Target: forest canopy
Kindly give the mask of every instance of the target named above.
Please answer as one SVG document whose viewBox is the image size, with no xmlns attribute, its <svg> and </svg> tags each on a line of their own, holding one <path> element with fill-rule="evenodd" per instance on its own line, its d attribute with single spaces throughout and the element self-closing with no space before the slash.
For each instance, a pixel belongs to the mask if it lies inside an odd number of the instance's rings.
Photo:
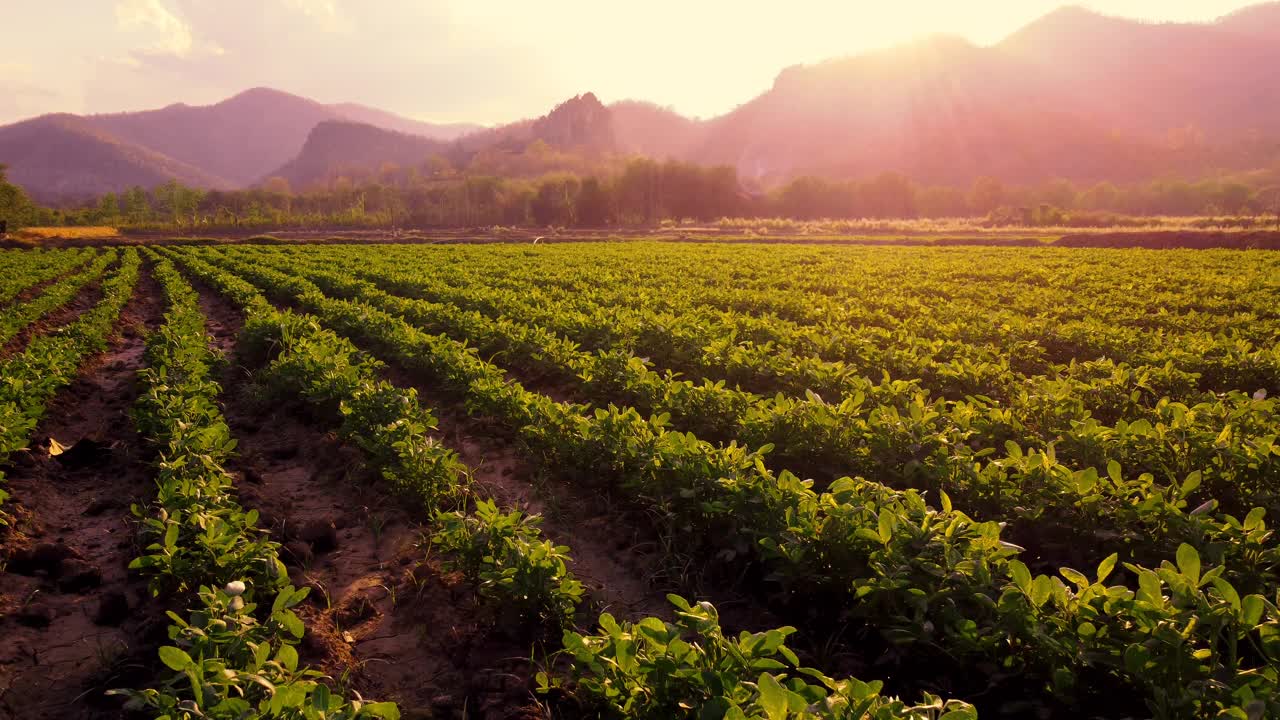
<svg viewBox="0 0 1280 720">
<path fill-rule="evenodd" d="M 724 217 L 782 218 L 796 220 L 839 219 L 984 218 L 994 225 L 1049 226 L 1089 226 L 1115 224 L 1117 216 L 1251 216 L 1280 214 L 1280 185 L 1233 179 L 1209 179 L 1192 182 L 1173 178 L 1125 185 L 1103 182 L 1083 188 L 1063 179 L 1035 185 L 1009 185 L 985 176 L 967 187 L 922 185 L 899 173 L 885 173 L 863 180 L 836 180 L 806 175 L 766 191 L 739 177 L 734 168 L 638 158 L 627 160 L 612 171 L 588 174 L 560 170 L 533 177 L 513 177 L 458 171 L 438 156 L 412 168 L 385 163 L 375 171 L 351 171 L 300 191 L 276 176 L 251 189 L 227 191 L 198 189 L 173 181 L 151 188 L 135 187 L 122 193 L 109 193 L 77 206 L 55 210 L 36 206 L 18 187 L 6 182 L 0 186 L 0 216 L 15 226 L 35 224 L 96 225 L 190 229 L 201 227 L 467 227 L 493 226 L 646 227 L 669 221 L 709 222 Z"/>
</svg>

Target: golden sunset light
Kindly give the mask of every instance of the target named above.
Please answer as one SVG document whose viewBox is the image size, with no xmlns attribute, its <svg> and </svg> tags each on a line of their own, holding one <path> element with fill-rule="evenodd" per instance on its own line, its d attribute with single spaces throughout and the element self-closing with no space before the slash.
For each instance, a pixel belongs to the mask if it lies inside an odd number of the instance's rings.
<svg viewBox="0 0 1280 720">
<path fill-rule="evenodd" d="M 1112 0 L 1066 6 L 1050 0 L 515 2 L 501 0 L 48 0 L 4 8 L 0 63 L 0 720 L 1266 720 L 1280 711 L 1280 486 L 1280 5 L 1250 0 Z"/>
</svg>

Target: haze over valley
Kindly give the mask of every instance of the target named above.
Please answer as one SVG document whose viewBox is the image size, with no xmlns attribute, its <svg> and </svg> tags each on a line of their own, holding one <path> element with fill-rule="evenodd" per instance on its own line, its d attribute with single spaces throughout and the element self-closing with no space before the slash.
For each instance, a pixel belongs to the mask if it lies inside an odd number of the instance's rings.
<svg viewBox="0 0 1280 720">
<path fill-rule="evenodd" d="M 8 176 L 40 201 L 66 202 L 171 181 L 209 189 L 246 188 L 282 177 L 297 191 L 355 172 L 369 174 L 386 165 L 427 168 L 443 161 L 456 171 L 520 176 L 558 170 L 591 171 L 631 155 L 734 167 L 741 181 L 763 188 L 805 175 L 858 180 L 892 171 L 920 183 L 965 186 L 984 176 L 1012 184 L 1064 179 L 1077 183 L 1134 182 L 1169 176 L 1194 179 L 1226 173 L 1269 172 L 1280 159 L 1280 4 L 1267 2 L 1203 23 L 1143 22 L 1068 6 L 1041 17 L 986 47 L 954 36 L 933 35 L 887 49 L 780 69 L 770 89 L 717 116 L 697 120 L 640 99 L 603 104 L 589 88 L 553 108 L 530 108 L 529 120 L 489 127 L 465 123 L 430 123 L 355 103 L 323 104 L 279 89 L 252 88 L 210 106 L 175 104 L 149 111 L 91 115 L 48 114 L 0 127 L 0 161 L 8 166 Z M 535 144 L 540 161 L 514 162 Z M 422 93 L 430 95 L 430 78 L 422 78 Z"/>
</svg>

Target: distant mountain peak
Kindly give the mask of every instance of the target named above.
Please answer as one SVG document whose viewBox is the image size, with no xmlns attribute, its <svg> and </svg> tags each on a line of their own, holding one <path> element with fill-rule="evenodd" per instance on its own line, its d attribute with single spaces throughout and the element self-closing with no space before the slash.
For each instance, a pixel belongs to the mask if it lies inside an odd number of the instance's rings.
<svg viewBox="0 0 1280 720">
<path fill-rule="evenodd" d="M 610 112 L 593 92 L 586 92 L 561 103 L 545 116 L 534 122 L 533 131 L 534 136 L 554 146 L 569 148 L 584 148 L 592 150 L 608 150 L 614 147 L 615 139 Z"/>
<path fill-rule="evenodd" d="M 808 174 L 863 178 L 890 171 L 904 173 L 921 182 L 963 185 L 984 174 L 1013 183 L 1060 177 L 1082 182 L 1105 180 L 1120 182 L 1181 173 L 1188 175 L 1262 167 L 1280 160 L 1280 89 L 1272 77 L 1280 62 L 1280 1 L 1242 9 L 1209 23 L 1157 23 L 1111 16 L 1077 5 L 1062 6 L 1023 27 L 995 46 L 979 46 L 954 35 L 931 35 L 899 46 L 784 69 L 769 90 L 717 118 L 701 122 L 652 104 L 626 100 L 606 107 L 593 91 L 573 96 L 539 117 L 489 129 L 464 124 L 434 125 L 355 103 L 324 104 L 271 87 L 251 87 L 213 105 L 174 104 L 159 110 L 94 116 L 52 115 L 1 129 L 0 161 L 14 165 L 13 176 L 48 184 L 49 194 L 69 195 L 152 179 L 181 178 L 242 188 L 287 165 L 297 180 L 323 179 L 333 168 L 420 162 L 438 149 L 456 167 L 528 177 L 534 172 L 607 168 L 617 154 L 638 153 L 653 157 L 735 165 L 743 175 L 771 181 Z M 556 153 L 526 152 L 540 141 L 557 149 Z M 1179 137 L 1199 137 L 1191 149 Z"/>
<path fill-rule="evenodd" d="M 247 99 L 271 99 L 294 100 L 306 100 L 309 102 L 314 102 L 297 95 L 281 90 L 264 86 L 257 86 L 242 91 L 221 102 L 223 103 Z"/>
<path fill-rule="evenodd" d="M 1217 26 L 1226 30 L 1243 34 L 1268 37 L 1274 41 L 1280 42 L 1280 1 L 1254 5 L 1239 9 L 1220 18 L 1216 22 Z"/>
</svg>

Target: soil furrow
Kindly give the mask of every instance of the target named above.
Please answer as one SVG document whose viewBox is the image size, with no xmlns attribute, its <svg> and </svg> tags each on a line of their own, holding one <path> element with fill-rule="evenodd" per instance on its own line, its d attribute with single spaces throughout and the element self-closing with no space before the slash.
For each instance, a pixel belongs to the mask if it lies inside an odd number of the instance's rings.
<svg viewBox="0 0 1280 720">
<path fill-rule="evenodd" d="M 102 692 L 112 687 L 135 684 L 147 676 L 154 643 L 164 637 L 163 615 L 151 602 L 144 582 L 128 573 L 127 565 L 137 554 L 134 527 L 130 521 L 130 503 L 145 501 L 153 490 L 148 457 L 128 415 L 137 395 L 136 374 L 143 364 L 144 333 L 158 324 L 162 310 L 156 283 L 145 270 L 108 351 L 88 361 L 78 379 L 54 398 L 30 450 L 19 453 L 6 481 L 13 497 L 14 526 L 4 540 L 5 567 L 0 574 L 0 713 L 0 718 L 77 718 L 116 717 L 118 712 Z"/>
<path fill-rule="evenodd" d="M 469 587 L 430 558 L 428 518 L 414 516 L 401 502 L 383 492 L 357 452 L 317 426 L 299 406 L 268 405 L 256 399 L 246 370 L 234 363 L 233 351 L 244 319 L 227 303 L 195 282 L 215 346 L 231 358 L 223 376 L 223 386 L 241 388 L 224 394 L 226 418 L 236 438 L 240 455 L 231 468 L 238 476 L 237 491 L 243 506 L 259 510 L 261 522 L 283 546 L 282 554 L 295 585 L 311 587 L 313 593 L 299 610 L 308 630 L 302 647 L 304 660 L 367 698 L 397 701 L 406 717 L 477 717 L 530 717 L 542 716 L 530 694 L 529 644 L 488 627 Z"/>
<path fill-rule="evenodd" d="M 501 507 L 543 515 L 543 533 L 554 542 L 569 546 L 573 573 L 591 590 L 597 610 L 606 610 L 618 617 L 636 619 L 648 616 L 671 618 L 672 606 L 664 599 L 668 592 L 715 601 L 725 628 L 754 630 L 778 625 L 776 618 L 756 601 L 726 587 L 719 579 L 709 581 L 704 567 L 691 558 L 680 559 L 678 550 L 663 547 L 664 542 L 635 511 L 596 488 L 572 487 L 556 479 L 553 472 L 537 467 L 510 432 L 491 419 L 473 417 L 455 394 L 444 394 L 415 374 L 381 357 L 387 364 L 382 377 L 397 386 L 414 388 L 438 419 L 437 439 L 456 452 L 468 467 L 483 496 L 492 496 Z M 503 367 L 507 379 L 559 402 L 582 402 L 576 384 L 549 380 L 544 374 Z"/>
</svg>

